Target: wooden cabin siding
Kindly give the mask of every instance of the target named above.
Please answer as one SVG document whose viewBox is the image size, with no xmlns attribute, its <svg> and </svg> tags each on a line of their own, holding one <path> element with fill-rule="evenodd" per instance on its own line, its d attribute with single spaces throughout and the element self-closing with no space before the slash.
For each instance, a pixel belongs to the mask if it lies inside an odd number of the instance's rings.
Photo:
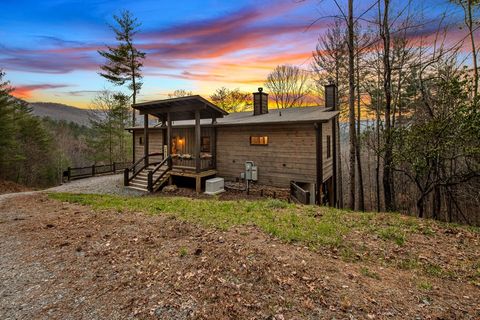
<svg viewBox="0 0 480 320">
<path fill-rule="evenodd" d="M 314 183 L 316 182 L 316 165 L 315 132 L 313 124 L 301 125 L 267 125 L 224 127 L 217 127 L 217 167 L 218 175 L 230 179 L 236 179 L 244 171 L 245 161 L 253 160 L 258 167 L 258 176 L 260 184 L 282 187 L 288 187 L 291 180 Z M 255 135 L 262 136 L 268 136 L 269 142 L 267 146 L 260 145 L 250 146 L 250 137 Z"/>
<path fill-rule="evenodd" d="M 195 135 L 194 128 L 172 128 L 172 139 L 179 137 L 185 139 L 185 145 L 180 153 L 184 154 L 188 154 L 195 155 Z M 212 137 L 213 127 L 201 127 L 201 137 L 207 136 Z"/>
<path fill-rule="evenodd" d="M 182 149 L 182 154 L 189 154 L 194 155 L 195 151 L 195 137 L 194 128 L 172 128 L 172 140 L 176 137 L 180 137 L 184 139 L 185 145 Z M 156 128 L 149 130 L 149 153 L 159 153 L 163 152 L 163 129 Z M 140 144 L 140 137 L 144 141 L 143 134 L 143 130 L 135 130 L 135 159 L 141 159 L 144 155 L 144 146 Z M 202 137 L 206 136 L 211 137 L 213 136 L 213 127 L 201 127 L 201 135 Z M 153 161 L 161 160 L 161 157 L 152 157 Z M 193 163 L 188 163 L 189 166 L 194 165 L 194 161 L 189 161 Z M 212 139 L 210 143 L 213 143 Z"/>
<path fill-rule="evenodd" d="M 333 148 L 334 138 L 332 134 L 332 119 L 327 122 L 322 124 L 323 147 L 323 152 L 322 150 L 323 158 L 323 182 L 330 178 L 333 174 Z M 331 157 L 327 158 L 327 136 L 330 136 L 330 156 Z"/>
<path fill-rule="evenodd" d="M 149 153 L 161 153 L 163 149 L 163 136 L 161 130 L 149 130 Z M 135 135 L 135 144 L 134 148 L 135 152 L 135 160 L 141 159 L 144 155 L 144 144 L 140 145 L 140 136 L 144 142 L 145 141 L 144 137 L 143 130 L 136 130 Z M 161 157 L 152 157 L 151 161 L 161 161 Z"/>
<path fill-rule="evenodd" d="M 315 130 L 313 123 L 309 124 L 292 124 L 240 126 L 217 127 L 216 166 L 218 176 L 233 180 L 240 177 L 241 172 L 244 172 L 245 161 L 254 161 L 258 168 L 259 183 L 267 185 L 282 187 L 288 187 L 291 180 L 302 182 L 316 183 L 316 167 Z M 323 182 L 333 176 L 333 146 L 335 142 L 332 132 L 332 120 L 322 123 Z M 172 138 L 181 137 L 185 139 L 185 145 L 181 153 L 194 154 L 195 143 L 194 134 L 194 128 L 172 128 Z M 162 128 L 149 129 L 149 153 L 162 152 L 163 148 L 163 137 Z M 135 150 L 136 160 L 143 157 L 144 147 L 138 143 L 141 136 L 143 140 L 143 130 L 135 130 Z M 269 142 L 268 146 L 258 145 L 250 145 L 250 136 L 268 136 Z M 213 145 L 213 127 L 201 127 L 201 137 L 209 136 Z M 327 158 L 327 136 L 331 137 L 330 149 L 330 158 Z M 191 165 L 187 160 L 177 164 L 181 165 L 190 166 L 194 164 L 193 159 Z"/>
</svg>

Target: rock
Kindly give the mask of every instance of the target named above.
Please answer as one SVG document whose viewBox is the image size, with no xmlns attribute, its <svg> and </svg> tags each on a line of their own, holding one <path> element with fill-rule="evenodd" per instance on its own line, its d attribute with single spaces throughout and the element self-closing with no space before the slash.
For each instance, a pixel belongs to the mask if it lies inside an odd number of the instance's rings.
<svg viewBox="0 0 480 320">
<path fill-rule="evenodd" d="M 167 185 L 169 186 L 165 186 L 162 190 L 162 192 L 170 193 L 172 192 L 176 192 L 178 189 L 179 188 L 175 185 Z"/>
</svg>

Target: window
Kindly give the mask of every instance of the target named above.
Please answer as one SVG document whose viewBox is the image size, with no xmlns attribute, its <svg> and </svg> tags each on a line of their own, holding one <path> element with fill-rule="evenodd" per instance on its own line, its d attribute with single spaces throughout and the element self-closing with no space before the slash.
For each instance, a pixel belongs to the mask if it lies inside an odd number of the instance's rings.
<svg viewBox="0 0 480 320">
<path fill-rule="evenodd" d="M 250 136 L 250 145 L 268 145 L 268 136 Z"/>
<path fill-rule="evenodd" d="M 331 136 L 329 135 L 327 135 L 327 159 L 331 157 Z"/>
<path fill-rule="evenodd" d="M 139 145 L 143 145 L 144 144 L 143 141 L 143 137 L 139 137 Z"/>
<path fill-rule="evenodd" d="M 205 136 L 201 137 L 201 152 L 208 153 L 212 152 L 211 151 L 210 138 L 209 136 Z"/>
<path fill-rule="evenodd" d="M 171 153 L 174 154 L 181 154 L 185 152 L 185 138 L 180 136 L 176 136 L 172 138 L 171 145 Z"/>
</svg>

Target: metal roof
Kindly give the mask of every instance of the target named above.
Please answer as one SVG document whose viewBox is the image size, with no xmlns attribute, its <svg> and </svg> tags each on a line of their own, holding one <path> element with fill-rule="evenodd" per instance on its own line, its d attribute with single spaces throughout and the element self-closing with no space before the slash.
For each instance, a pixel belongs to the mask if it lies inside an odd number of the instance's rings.
<svg viewBox="0 0 480 320">
<path fill-rule="evenodd" d="M 318 107 L 298 107 L 283 109 L 269 109 L 268 114 L 253 115 L 253 111 L 230 113 L 222 118 L 218 118 L 215 126 L 253 125 L 268 124 L 284 124 L 303 123 L 326 122 L 340 113 L 337 111 L 332 111 L 323 107 L 316 106 Z M 173 127 L 194 126 L 194 120 L 183 120 L 181 121 L 173 121 Z M 201 125 L 212 125 L 212 121 L 209 119 L 201 119 Z M 143 126 L 139 127 L 135 127 L 135 129 L 143 129 Z"/>
</svg>

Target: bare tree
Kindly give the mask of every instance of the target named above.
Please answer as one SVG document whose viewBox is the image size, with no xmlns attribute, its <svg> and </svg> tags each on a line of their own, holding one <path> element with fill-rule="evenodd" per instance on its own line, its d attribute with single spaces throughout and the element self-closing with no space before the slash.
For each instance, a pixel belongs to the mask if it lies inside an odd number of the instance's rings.
<svg viewBox="0 0 480 320">
<path fill-rule="evenodd" d="M 335 100 L 337 104 L 336 109 L 340 110 L 341 116 L 344 112 L 344 107 L 347 96 L 347 76 L 348 70 L 346 62 L 346 31 L 341 22 L 341 19 L 336 19 L 334 24 L 328 29 L 326 33 L 319 38 L 316 49 L 313 53 L 313 59 L 312 68 L 314 72 L 316 85 L 318 88 L 323 86 L 327 82 L 333 79 L 337 87 L 336 96 Z M 342 169 L 341 144 L 339 143 L 337 147 L 338 159 L 338 172 L 337 177 L 338 189 L 340 192 L 338 200 L 338 206 L 343 209 L 343 186 Z M 341 129 L 338 120 L 335 125 L 337 126 L 336 131 L 339 135 Z"/>
<path fill-rule="evenodd" d="M 112 163 L 116 161 L 126 162 L 130 148 L 126 147 L 129 136 L 125 129 L 128 121 L 128 105 L 129 97 L 119 92 L 113 92 L 105 90 L 100 92 L 92 101 L 92 107 L 93 111 L 90 118 L 90 123 L 94 134 L 88 141 L 92 149 L 97 151 L 94 154 L 94 161 Z"/>
<path fill-rule="evenodd" d="M 302 106 L 311 90 L 309 82 L 310 78 L 308 72 L 305 71 L 296 66 L 288 65 L 278 65 L 268 76 L 265 85 L 269 90 L 276 104 L 278 109 L 290 108 L 296 106 Z"/>
<path fill-rule="evenodd" d="M 480 6 L 480 0 L 451 0 L 452 2 L 457 4 L 461 6 L 464 12 L 464 17 L 465 25 L 467 26 L 471 45 L 472 58 L 473 66 L 474 79 L 473 84 L 473 94 L 475 100 L 478 95 L 478 86 L 479 82 L 478 65 L 477 58 L 478 52 L 475 43 L 475 33 L 474 35 L 476 21 L 474 21 L 474 10 Z"/>
<path fill-rule="evenodd" d="M 313 53 L 313 60 L 312 67 L 315 76 L 315 80 L 317 87 L 323 87 L 323 85 L 333 79 L 337 87 L 337 94 L 336 101 L 339 103 L 340 111 L 343 111 L 343 107 L 346 103 L 348 95 L 348 86 L 346 85 L 348 76 L 348 70 L 346 58 L 347 54 L 346 31 L 340 19 L 336 19 L 334 23 L 318 40 L 315 51 Z"/>
<path fill-rule="evenodd" d="M 356 77 L 357 107 L 356 138 L 357 140 L 355 145 L 356 149 L 357 175 L 358 173 L 358 209 L 361 211 L 365 211 L 365 205 L 364 184 L 362 168 L 361 149 L 361 128 L 362 124 L 361 120 L 362 92 L 360 82 L 366 75 L 363 64 L 362 57 L 364 54 L 364 50 L 367 49 L 370 43 L 370 36 L 366 33 L 362 33 L 357 24 L 355 35 L 355 55 Z"/>
<path fill-rule="evenodd" d="M 239 112 L 243 111 L 251 105 L 251 94 L 243 92 L 241 92 L 238 88 L 231 90 L 225 87 L 217 89 L 214 94 L 210 97 L 213 103 L 228 112 Z"/>
<path fill-rule="evenodd" d="M 390 50 L 391 48 L 391 39 L 390 28 L 391 24 L 390 15 L 390 0 L 383 0 L 383 13 L 382 10 L 382 1 L 378 1 L 379 21 L 379 32 L 380 38 L 382 41 L 383 57 L 383 84 L 385 103 L 385 111 L 384 130 L 385 140 L 384 149 L 383 184 L 385 207 L 385 211 L 393 211 L 396 209 L 393 182 L 393 155 L 391 115 L 392 103 L 392 74 Z"/>
<path fill-rule="evenodd" d="M 193 95 L 193 93 L 184 89 L 176 89 L 178 90 L 174 90 L 174 92 L 168 94 L 168 97 L 171 98 L 177 98 L 182 97 L 189 96 Z"/>
<path fill-rule="evenodd" d="M 350 169 L 349 176 L 349 208 L 353 210 L 355 209 L 355 194 L 356 196 L 355 183 L 356 180 L 355 175 L 356 153 L 356 142 L 355 119 L 355 64 L 354 60 L 355 56 L 354 47 L 354 33 L 353 4 L 353 0 L 348 0 L 348 16 L 347 23 L 348 35 L 347 39 L 348 57 L 348 68 L 349 90 L 349 141 L 350 139 L 349 162 Z"/>
</svg>

